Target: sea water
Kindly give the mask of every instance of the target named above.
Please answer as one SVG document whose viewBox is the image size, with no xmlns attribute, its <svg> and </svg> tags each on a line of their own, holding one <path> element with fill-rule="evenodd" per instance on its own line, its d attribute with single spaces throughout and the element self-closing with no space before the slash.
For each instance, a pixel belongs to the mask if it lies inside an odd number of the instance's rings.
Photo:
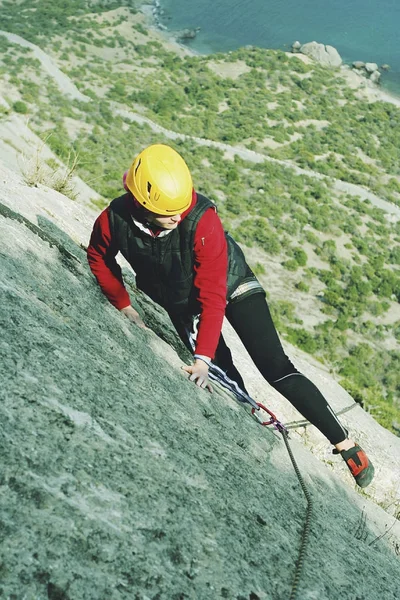
<svg viewBox="0 0 400 600">
<path fill-rule="evenodd" d="M 200 53 L 223 52 L 247 45 L 290 50 L 292 43 L 297 40 L 303 43 L 314 41 L 334 46 L 339 52 L 344 62 L 350 63 L 356 60 L 390 65 L 390 71 L 383 73 L 382 84 L 388 90 L 400 96 L 400 0 L 193 0 L 157 0 L 162 13 L 159 20 L 171 31 L 187 28 L 200 28 L 195 39 L 186 42 L 192 49 Z"/>
</svg>

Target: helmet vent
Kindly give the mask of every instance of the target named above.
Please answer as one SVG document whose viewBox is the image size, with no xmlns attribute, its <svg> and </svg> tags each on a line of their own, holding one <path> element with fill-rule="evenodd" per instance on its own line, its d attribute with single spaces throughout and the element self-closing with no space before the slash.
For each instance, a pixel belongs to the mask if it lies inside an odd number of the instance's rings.
<svg viewBox="0 0 400 600">
<path fill-rule="evenodd" d="M 150 182 L 148 180 L 147 185 L 147 191 L 149 198 L 150 196 L 152 186 Z"/>
<path fill-rule="evenodd" d="M 136 177 L 136 174 L 141 163 L 141 159 L 139 159 L 138 163 L 135 169 L 135 172 L 134 173 Z"/>
</svg>

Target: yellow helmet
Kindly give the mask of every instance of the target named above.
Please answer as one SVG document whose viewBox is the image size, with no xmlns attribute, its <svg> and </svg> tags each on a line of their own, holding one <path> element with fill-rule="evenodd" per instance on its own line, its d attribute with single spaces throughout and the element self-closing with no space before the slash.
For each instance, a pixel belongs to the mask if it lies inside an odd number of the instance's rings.
<svg viewBox="0 0 400 600">
<path fill-rule="evenodd" d="M 190 206 L 192 199 L 192 190 L 193 186 L 190 172 L 183 158 L 171 147 L 161 144 L 154 144 L 144 149 L 134 160 L 126 176 L 126 185 L 137 201 L 145 208 L 150 211 L 164 216 L 183 213 Z"/>
</svg>

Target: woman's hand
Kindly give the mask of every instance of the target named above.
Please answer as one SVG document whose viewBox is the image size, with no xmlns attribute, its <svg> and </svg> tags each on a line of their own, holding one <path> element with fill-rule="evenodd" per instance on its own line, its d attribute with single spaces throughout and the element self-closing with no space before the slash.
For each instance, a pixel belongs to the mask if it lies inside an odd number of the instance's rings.
<svg viewBox="0 0 400 600">
<path fill-rule="evenodd" d="M 149 330 L 149 329 L 145 324 L 141 318 L 138 312 L 130 305 L 120 310 L 131 322 L 132 322 L 143 329 Z"/>
<path fill-rule="evenodd" d="M 208 381 L 208 365 L 202 360 L 196 359 L 192 366 L 182 366 L 183 370 L 190 374 L 189 380 L 195 382 L 197 386 L 206 389 L 211 393 L 213 391 L 211 386 Z"/>
</svg>

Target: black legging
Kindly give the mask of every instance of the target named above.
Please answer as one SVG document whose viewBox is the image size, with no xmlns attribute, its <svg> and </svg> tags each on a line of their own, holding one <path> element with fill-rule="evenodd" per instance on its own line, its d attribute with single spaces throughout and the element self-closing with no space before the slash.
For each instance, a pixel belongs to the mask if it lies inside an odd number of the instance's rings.
<svg viewBox="0 0 400 600">
<path fill-rule="evenodd" d="M 285 353 L 272 320 L 268 305 L 263 293 L 255 293 L 233 303 L 228 303 L 226 310 L 226 317 L 235 330 L 254 363 L 267 382 L 291 402 L 296 409 L 325 435 L 332 444 L 336 444 L 347 438 L 347 432 L 342 426 L 327 401 L 315 385 L 295 368 Z M 246 391 L 241 375 L 233 364 L 231 353 L 221 334 L 215 357 L 212 361 L 226 372 L 229 377 L 237 382 L 242 389 Z"/>
</svg>

